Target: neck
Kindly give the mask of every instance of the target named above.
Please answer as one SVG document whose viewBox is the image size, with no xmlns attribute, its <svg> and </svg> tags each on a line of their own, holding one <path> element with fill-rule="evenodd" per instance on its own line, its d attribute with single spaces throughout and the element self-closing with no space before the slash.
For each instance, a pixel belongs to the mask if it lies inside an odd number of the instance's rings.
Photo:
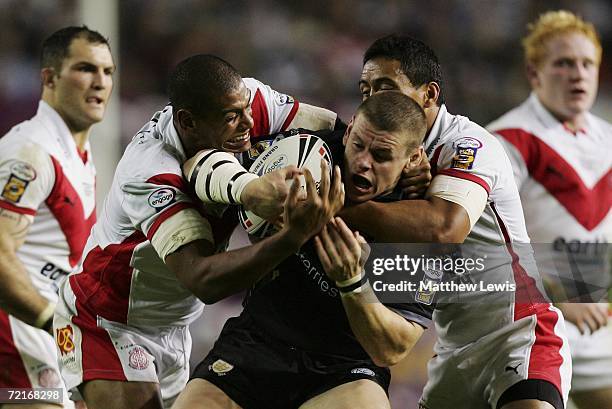
<svg viewBox="0 0 612 409">
<path fill-rule="evenodd" d="M 186 135 L 184 129 L 179 125 L 178 121 L 173 114 L 172 122 L 181 144 L 184 152 L 187 158 L 193 157 L 198 151 L 190 148 L 189 144 L 186 141 Z"/>
<path fill-rule="evenodd" d="M 440 107 L 436 105 L 433 106 L 435 107 L 427 108 L 425 109 L 425 113 L 427 125 L 427 131 L 423 142 L 427 141 L 427 139 L 434 124 L 440 109 Z"/>
<path fill-rule="evenodd" d="M 570 118 L 561 118 L 553 114 L 554 116 L 563 123 L 565 127 L 569 129 L 570 131 L 575 133 L 585 128 L 586 126 L 586 113 L 582 113 L 578 115 L 574 116 Z"/>
<path fill-rule="evenodd" d="M 46 103 L 53 109 L 58 113 L 68 128 L 72 136 L 79 151 L 83 151 L 88 140 L 91 127 L 90 126 L 85 128 L 77 126 L 76 124 L 69 120 L 60 108 L 55 102 L 52 94 L 46 89 L 44 89 L 42 95 L 41 99 Z"/>
</svg>

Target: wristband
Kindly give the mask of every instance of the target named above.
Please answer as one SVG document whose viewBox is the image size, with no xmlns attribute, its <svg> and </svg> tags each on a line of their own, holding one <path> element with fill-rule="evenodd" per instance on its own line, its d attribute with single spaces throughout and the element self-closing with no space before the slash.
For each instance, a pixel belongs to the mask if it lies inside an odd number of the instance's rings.
<svg viewBox="0 0 612 409">
<path fill-rule="evenodd" d="M 348 295 L 362 293 L 369 285 L 368 279 L 364 279 L 363 281 L 356 283 L 354 288 L 353 289 L 343 288 L 345 289 L 340 289 L 340 293 L 341 297 L 348 296 Z"/>
<path fill-rule="evenodd" d="M 368 279 L 364 276 L 359 275 L 351 278 L 342 282 L 337 282 L 336 284 L 341 295 L 344 295 L 352 293 L 360 293 L 363 287 L 368 284 Z"/>
<path fill-rule="evenodd" d="M 336 281 L 335 283 L 338 288 L 343 288 L 351 285 L 357 282 L 360 282 L 362 278 L 362 274 L 358 274 L 346 280 L 342 281 Z"/>
<path fill-rule="evenodd" d="M 53 303 L 49 303 L 45 309 L 39 314 L 34 323 L 33 326 L 47 331 L 50 327 L 49 322 L 52 326 L 52 320 L 56 305 Z"/>
</svg>

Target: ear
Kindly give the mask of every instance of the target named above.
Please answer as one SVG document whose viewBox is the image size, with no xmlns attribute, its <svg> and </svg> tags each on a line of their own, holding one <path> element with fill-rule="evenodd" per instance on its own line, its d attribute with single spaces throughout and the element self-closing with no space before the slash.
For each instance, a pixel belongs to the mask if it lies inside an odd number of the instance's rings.
<svg viewBox="0 0 612 409">
<path fill-rule="evenodd" d="M 423 98 L 424 98 L 423 105 L 423 109 L 431 108 L 437 106 L 437 102 L 440 95 L 440 87 L 438 83 L 434 82 L 430 82 L 425 85 L 425 92 Z"/>
<path fill-rule="evenodd" d="M 355 117 L 356 116 L 353 116 L 350 121 L 345 132 L 342 140 L 343 146 L 346 146 L 348 139 L 349 136 L 352 129 Z"/>
<path fill-rule="evenodd" d="M 178 109 L 174 114 L 177 120 L 177 123 L 180 128 L 186 131 L 191 130 L 196 127 L 195 120 L 193 114 L 189 111 L 185 109 Z"/>
<path fill-rule="evenodd" d="M 45 87 L 54 88 L 56 75 L 55 70 L 51 67 L 46 67 L 41 70 L 41 80 L 44 88 Z"/>
<path fill-rule="evenodd" d="M 527 63 L 526 68 L 526 75 L 529 82 L 532 88 L 536 88 L 540 86 L 540 82 L 536 65 L 532 63 Z"/>
<path fill-rule="evenodd" d="M 423 160 L 425 156 L 425 152 L 423 147 L 424 146 L 420 145 L 417 148 L 413 149 L 413 150 L 409 155 L 406 163 L 404 167 L 405 171 L 416 167 L 420 165 Z"/>
</svg>

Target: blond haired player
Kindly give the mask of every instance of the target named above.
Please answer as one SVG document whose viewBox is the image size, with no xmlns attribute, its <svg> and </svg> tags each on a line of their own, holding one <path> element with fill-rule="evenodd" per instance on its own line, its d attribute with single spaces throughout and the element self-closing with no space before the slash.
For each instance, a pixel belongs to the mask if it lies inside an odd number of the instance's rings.
<svg viewBox="0 0 612 409">
<path fill-rule="evenodd" d="M 102 120 L 113 85 L 112 75 L 115 69 L 107 40 L 98 33 L 84 26 L 62 28 L 43 42 L 41 72 L 43 89 L 36 116 L 12 128 L 0 141 L 0 280 L 0 388 L 18 388 L 62 387 L 53 338 L 50 334 L 58 284 L 78 263 L 91 227 L 95 220 L 95 172 L 88 139 L 91 126 Z M 40 402 L 32 404 L 19 404 L 20 408 L 49 408 L 49 403 Z"/>
<path fill-rule="evenodd" d="M 524 209 L 528 232 L 533 243 L 546 243 L 552 256 L 539 264 L 542 272 L 573 263 L 572 273 L 577 281 L 588 281 L 597 276 L 604 281 L 610 272 L 601 251 L 612 236 L 612 190 L 610 186 L 612 159 L 612 125 L 589 112 L 596 98 L 602 48 L 594 26 L 568 11 L 553 11 L 542 14 L 529 28 L 529 33 L 523 40 L 528 79 L 533 91 L 526 101 L 489 125 L 488 129 L 501 136 L 511 160 Z M 559 304 L 566 318 L 573 362 L 572 399 L 581 408 L 612 408 L 612 330 L 607 304 L 575 304 Z"/>
</svg>

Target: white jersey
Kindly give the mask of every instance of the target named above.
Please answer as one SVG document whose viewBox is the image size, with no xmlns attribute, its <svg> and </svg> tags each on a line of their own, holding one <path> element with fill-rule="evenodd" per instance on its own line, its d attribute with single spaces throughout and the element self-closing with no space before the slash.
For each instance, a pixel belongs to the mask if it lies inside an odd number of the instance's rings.
<svg viewBox="0 0 612 409">
<path fill-rule="evenodd" d="M 434 313 L 434 320 L 441 345 L 452 347 L 467 344 L 516 320 L 534 313 L 531 303 L 525 301 L 542 302 L 543 289 L 533 266 L 533 261 L 527 247 L 529 240 L 526 229 L 518 190 L 514 181 L 510 162 L 500 142 L 483 128 L 463 116 L 451 115 L 443 104 L 425 142 L 426 151 L 429 157 L 434 178 L 443 175 L 470 181 L 479 185 L 488 192 L 488 200 L 483 212 L 471 230 L 464 243 L 472 249 L 481 249 L 479 256 L 504 251 L 504 260 L 514 260 L 497 270 L 518 284 L 526 283 L 517 287 L 517 291 L 537 291 L 533 294 L 516 294 L 517 302 L 503 307 L 480 304 L 462 303 L 438 307 Z M 483 308 L 489 315 L 487 320 L 482 320 Z M 541 307 L 546 310 L 548 304 Z"/>
<path fill-rule="evenodd" d="M 165 257 L 182 245 L 198 239 L 206 239 L 219 245 L 214 224 L 217 219 L 213 207 L 206 207 L 206 219 L 199 213 L 200 204 L 190 196 L 180 168 L 187 158 L 172 121 L 172 108 L 168 105 L 164 110 L 156 113 L 151 121 L 139 131 L 128 146 L 118 165 L 110 191 L 104 203 L 99 222 L 94 227 L 87 243 L 81 272 L 70 277 L 68 286 L 64 288 L 64 300 L 71 300 L 73 291 L 77 302 L 87 300 L 87 307 L 102 319 L 132 326 L 172 326 L 187 325 L 201 313 L 202 305 L 177 279 L 164 263 Z M 255 135 L 281 131 L 290 123 L 298 108 L 298 103 L 288 96 L 278 93 L 256 80 L 246 78 L 244 82 L 251 92 L 252 109 L 255 126 L 250 134 Z"/>
<path fill-rule="evenodd" d="M 501 136 L 513 165 L 514 173 L 522 200 L 529 234 L 533 242 L 551 246 L 552 257 L 541 260 L 547 270 L 567 266 L 573 260 L 580 264 L 582 279 L 588 280 L 591 274 L 605 275 L 605 266 L 596 257 L 597 247 L 591 244 L 612 243 L 612 214 L 610 210 L 612 203 L 612 125 L 591 114 L 587 114 L 586 127 L 575 133 L 571 131 L 559 121 L 541 104 L 536 95 L 532 94 L 525 102 L 489 125 L 490 130 Z"/>
<path fill-rule="evenodd" d="M 35 287 L 44 297 L 53 302 L 57 302 L 57 290 L 60 280 L 76 269 L 92 225 L 95 221 L 95 169 L 91 159 L 89 143 L 85 145 L 85 151 L 80 154 L 68 128 L 57 112 L 41 100 L 36 115 L 32 118 L 13 127 L 0 141 L 0 208 L 35 217 L 24 243 L 15 253 L 26 268 Z"/>
<path fill-rule="evenodd" d="M 438 338 L 435 348 L 436 355 L 429 363 L 428 380 L 422 399 L 423 407 L 455 408 L 496 407 L 500 395 L 511 386 L 525 379 L 538 379 L 550 382 L 559 390 L 566 401 L 569 388 L 569 375 L 571 371 L 567 341 L 564 334 L 564 321 L 560 311 L 547 302 L 530 247 L 518 190 L 513 177 L 511 163 L 500 142 L 491 134 L 465 117 L 452 115 L 442 105 L 425 144 L 435 179 L 441 175 L 468 180 L 481 186 L 488 194 L 487 204 L 464 242 L 474 252 L 471 256 L 482 257 L 486 254 L 495 261 L 499 254 L 505 253 L 502 264 L 497 264 L 488 259 L 482 276 L 487 282 L 489 276 L 508 277 L 516 286 L 516 291 L 502 292 L 501 298 L 493 298 L 494 302 L 463 302 L 439 305 L 432 314 Z M 459 389 L 448 388 L 448 385 L 460 385 Z M 508 371 L 508 366 L 516 367 L 516 371 Z M 483 294 L 474 298 L 478 299 L 488 294 Z"/>
</svg>

